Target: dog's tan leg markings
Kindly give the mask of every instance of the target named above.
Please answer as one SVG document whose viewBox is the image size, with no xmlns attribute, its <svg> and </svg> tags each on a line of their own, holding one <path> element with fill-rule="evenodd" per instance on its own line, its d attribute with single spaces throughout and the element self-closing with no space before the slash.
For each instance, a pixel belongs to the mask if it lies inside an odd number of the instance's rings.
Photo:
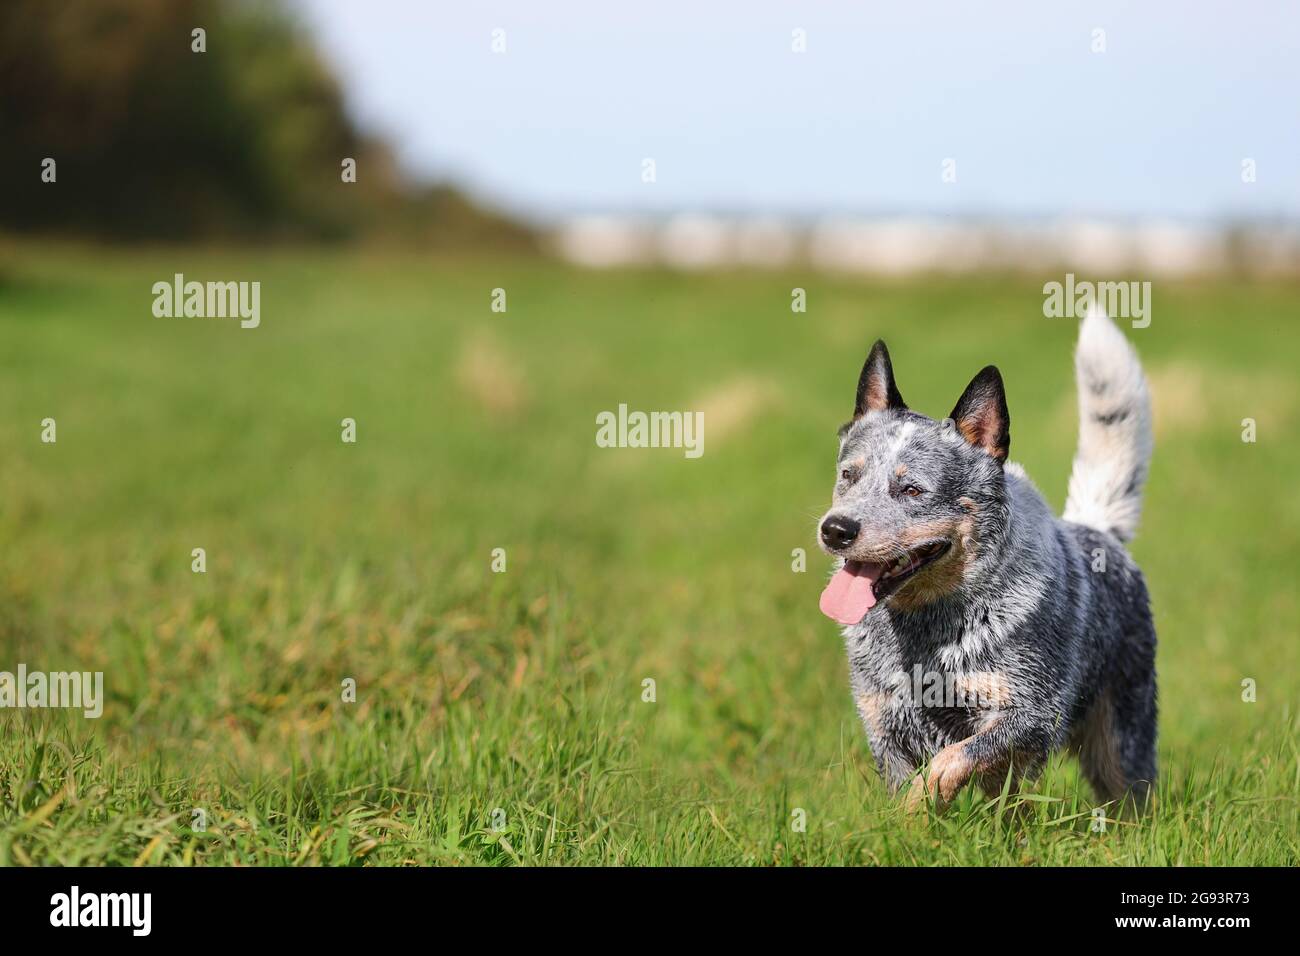
<svg viewBox="0 0 1300 956">
<path fill-rule="evenodd" d="M 883 728 L 881 722 L 881 713 L 888 700 L 888 694 L 881 692 L 868 692 L 859 696 L 857 703 L 859 713 L 872 734 L 879 736 L 883 735 Z"/>
<path fill-rule="evenodd" d="M 928 772 L 923 777 L 920 772 L 914 777 L 907 799 L 908 809 L 918 809 L 924 806 L 928 795 L 940 812 L 952 801 L 963 786 L 975 779 L 985 789 L 996 784 L 998 793 L 1010 767 L 1014 773 L 1023 768 L 1020 757 L 1014 754 L 987 758 L 978 762 L 970 755 L 970 745 L 1002 719 L 996 714 L 980 732 L 941 749 L 930 761 Z"/>
<path fill-rule="evenodd" d="M 1090 775 L 1101 790 L 1103 798 L 1112 799 L 1123 794 L 1126 784 L 1117 749 L 1112 726 L 1110 697 L 1107 692 L 1098 699 L 1085 725 L 1081 758 Z"/>
<path fill-rule="evenodd" d="M 1004 708 L 1011 704 L 1012 690 L 1009 679 L 1005 673 L 994 671 L 962 673 L 954 677 L 954 689 L 963 697 L 967 706 L 993 710 Z"/>
<path fill-rule="evenodd" d="M 1109 692 L 1104 692 L 1094 703 L 1073 741 L 1082 769 L 1100 800 L 1105 802 L 1123 800 L 1123 805 L 1116 808 L 1116 813 L 1128 814 L 1138 802 L 1136 798 L 1128 801 L 1129 782 L 1126 777 L 1119 754 Z"/>
<path fill-rule="evenodd" d="M 958 792 L 976 773 L 976 764 L 967 751 L 967 745 L 975 738 L 970 737 L 943 748 L 931 759 L 928 772 L 923 778 L 920 773 L 914 778 L 907 799 L 907 808 L 915 810 L 924 806 L 927 795 L 932 799 L 938 809 L 942 809 L 955 798 Z"/>
</svg>

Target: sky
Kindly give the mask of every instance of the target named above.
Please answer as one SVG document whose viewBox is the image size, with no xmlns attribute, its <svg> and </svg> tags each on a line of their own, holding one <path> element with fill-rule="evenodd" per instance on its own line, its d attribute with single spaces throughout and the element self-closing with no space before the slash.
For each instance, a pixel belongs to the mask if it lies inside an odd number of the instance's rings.
<svg viewBox="0 0 1300 956">
<path fill-rule="evenodd" d="M 388 138 L 412 173 L 458 182 L 477 196 L 514 212 L 544 219 L 583 213 L 717 212 L 812 217 L 838 214 L 1211 220 L 1300 216 L 1300 4 L 1293 0 L 1145 0 L 1141 2 L 921 2 L 660 0 L 653 3 L 411 0 L 289 0 L 344 83 L 349 108 L 363 128 Z M 654 161 L 654 182 L 643 181 L 646 159 Z M 795 30 L 802 30 L 806 49 L 795 53 Z M 1245 162 L 1253 163 L 1254 182 L 1242 181 Z"/>
</svg>

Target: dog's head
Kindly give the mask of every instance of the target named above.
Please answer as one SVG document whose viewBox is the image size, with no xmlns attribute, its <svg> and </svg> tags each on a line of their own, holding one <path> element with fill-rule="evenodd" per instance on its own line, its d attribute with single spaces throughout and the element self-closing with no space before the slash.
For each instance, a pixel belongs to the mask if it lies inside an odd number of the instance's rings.
<svg viewBox="0 0 1300 956">
<path fill-rule="evenodd" d="M 887 601 L 898 610 L 912 610 L 960 589 L 983 546 L 1006 526 L 1004 466 L 1010 446 L 1009 419 L 1001 375 L 993 365 L 975 375 L 946 420 L 938 421 L 908 409 L 896 384 L 885 342 L 877 340 L 865 362 L 858 383 L 853 419 L 842 427 L 832 505 L 820 522 L 818 534 L 821 548 L 846 562 L 822 595 L 821 610 L 842 624 L 857 624 L 876 603 Z"/>
</svg>

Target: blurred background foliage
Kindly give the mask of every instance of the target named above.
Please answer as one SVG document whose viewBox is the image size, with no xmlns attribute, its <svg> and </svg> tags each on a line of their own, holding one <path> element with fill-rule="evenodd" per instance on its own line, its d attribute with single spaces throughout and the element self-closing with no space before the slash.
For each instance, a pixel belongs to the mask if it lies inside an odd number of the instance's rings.
<svg viewBox="0 0 1300 956">
<path fill-rule="evenodd" d="M 431 246 L 487 246 L 525 252 L 536 247 L 530 229 L 481 207 L 449 185 L 417 181 L 402 172 L 388 143 L 360 132 L 347 113 L 340 86 L 302 29 L 279 3 L 205 0 L 5 0 L 0 9 L 0 177 L 9 187 L 0 208 L 0 229 L 136 240 L 277 239 L 389 239 Z M 45 157 L 56 159 L 58 190 L 41 189 L 40 170 Z M 343 158 L 357 159 L 356 183 L 341 181 Z M 191 33 L 200 26 L 206 31 L 206 53 L 193 52 Z"/>
</svg>

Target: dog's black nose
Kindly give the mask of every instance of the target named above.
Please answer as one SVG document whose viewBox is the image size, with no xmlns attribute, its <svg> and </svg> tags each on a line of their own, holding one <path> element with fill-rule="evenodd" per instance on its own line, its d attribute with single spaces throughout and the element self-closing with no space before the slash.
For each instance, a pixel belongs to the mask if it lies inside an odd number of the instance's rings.
<svg viewBox="0 0 1300 956">
<path fill-rule="evenodd" d="M 859 534 L 860 524 L 855 520 L 841 516 L 833 515 L 824 520 L 821 527 L 821 537 L 826 546 L 833 550 L 840 550 L 851 544 Z"/>
</svg>

